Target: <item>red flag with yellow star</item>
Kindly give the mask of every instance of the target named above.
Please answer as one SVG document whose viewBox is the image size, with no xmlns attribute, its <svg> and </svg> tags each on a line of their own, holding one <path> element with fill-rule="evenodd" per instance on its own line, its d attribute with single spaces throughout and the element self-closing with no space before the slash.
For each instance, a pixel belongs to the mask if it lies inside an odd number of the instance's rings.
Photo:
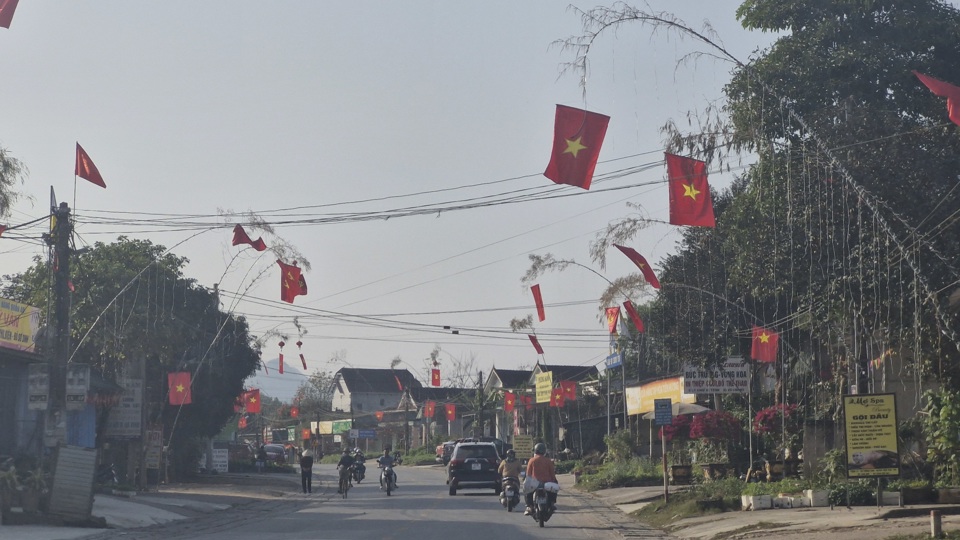
<svg viewBox="0 0 960 540">
<path fill-rule="evenodd" d="M 192 403 L 190 372 L 172 372 L 168 374 L 168 385 L 169 403 L 172 405 L 184 405 Z"/>
<path fill-rule="evenodd" d="M 243 401 L 247 412 L 252 414 L 261 413 L 260 389 L 253 389 L 243 393 Z"/>
<path fill-rule="evenodd" d="M 294 299 L 297 295 L 303 294 L 300 281 L 301 275 L 301 271 L 299 267 L 286 264 L 278 259 L 277 262 L 281 269 L 281 300 L 289 303 L 293 303 Z"/>
<path fill-rule="evenodd" d="M 643 256 L 638 253 L 635 249 L 615 244 L 613 245 L 629 258 L 641 271 L 646 281 L 655 289 L 660 289 L 660 284 L 658 279 L 652 269 Z"/>
<path fill-rule="evenodd" d="M 433 418 L 435 414 L 435 401 L 425 401 L 424 406 L 424 418 Z"/>
<path fill-rule="evenodd" d="M 549 406 L 554 407 L 554 406 L 559 407 L 565 405 L 565 400 L 563 390 L 560 388 L 554 388 L 551 392 Z"/>
<path fill-rule="evenodd" d="M 557 104 L 556 108 L 554 141 L 551 159 L 543 175 L 555 183 L 572 185 L 589 190 L 599 153 L 606 132 L 610 117 L 600 114 Z"/>
<path fill-rule="evenodd" d="M 438 388 L 441 384 L 441 377 L 440 370 L 436 368 L 431 370 L 431 385 Z"/>
<path fill-rule="evenodd" d="M 778 333 L 761 327 L 753 326 L 752 331 L 752 340 L 751 357 L 758 362 L 773 362 L 776 360 L 779 337 Z"/>
<path fill-rule="evenodd" d="M 606 318 L 608 326 L 609 333 L 613 334 L 617 333 L 617 324 L 619 320 L 620 313 L 620 309 L 617 305 L 617 307 L 609 307 L 605 309 Z"/>
<path fill-rule="evenodd" d="M 261 236 L 256 241 L 252 240 L 240 224 L 236 224 L 233 230 L 232 246 L 236 246 L 242 244 L 248 244 L 256 250 L 259 251 L 263 251 L 267 249 L 267 247 Z"/>
<path fill-rule="evenodd" d="M 515 394 L 511 392 L 504 392 L 504 412 L 511 412 L 515 409 L 516 398 Z"/>
<path fill-rule="evenodd" d="M 377 421 L 380 422 L 383 420 L 384 416 L 384 412 L 382 411 L 376 411 L 375 414 Z"/>
<path fill-rule="evenodd" d="M 637 311 L 634 305 L 629 300 L 625 300 L 623 304 L 624 309 L 626 310 L 632 321 L 638 333 L 645 333 L 645 328 L 644 324 Z"/>
<path fill-rule="evenodd" d="M 715 227 L 715 220 L 709 186 L 707 182 L 706 163 L 702 161 L 666 153 L 666 157 L 670 194 L 670 223 L 676 225 Z"/>
<path fill-rule="evenodd" d="M 456 404 L 445 404 L 446 419 L 449 421 L 456 420 Z"/>
<path fill-rule="evenodd" d="M 563 396 L 564 400 L 576 400 L 577 388 L 577 381 L 560 381 L 559 383 Z"/>
</svg>

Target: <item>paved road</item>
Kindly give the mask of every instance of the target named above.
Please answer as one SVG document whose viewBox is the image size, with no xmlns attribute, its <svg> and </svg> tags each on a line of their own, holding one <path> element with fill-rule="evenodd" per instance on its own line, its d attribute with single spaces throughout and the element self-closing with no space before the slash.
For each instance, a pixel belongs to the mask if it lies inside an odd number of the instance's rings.
<svg viewBox="0 0 960 540">
<path fill-rule="evenodd" d="M 449 496 L 442 469 L 438 467 L 401 467 L 397 469 L 401 488 L 389 497 L 378 489 L 375 469 L 370 467 L 368 479 L 351 489 L 346 500 L 339 497 L 333 483 L 335 467 L 321 464 L 316 471 L 322 481 L 310 496 L 299 494 L 298 479 L 291 478 L 290 494 L 277 499 L 260 500 L 235 506 L 230 509 L 145 529 L 123 531 L 123 538 L 150 540 L 206 539 L 213 540 L 289 540 L 310 539 L 349 540 L 405 540 L 413 538 L 420 540 L 525 540 L 529 539 L 558 540 L 610 540 L 624 538 L 624 524 L 630 537 L 665 538 L 660 533 L 636 528 L 622 514 L 603 505 L 590 496 L 572 492 L 562 492 L 558 502 L 559 510 L 543 529 L 520 509 L 508 514 L 491 490 L 460 490 L 456 496 Z M 94 538 L 117 538 L 118 530 Z"/>
</svg>

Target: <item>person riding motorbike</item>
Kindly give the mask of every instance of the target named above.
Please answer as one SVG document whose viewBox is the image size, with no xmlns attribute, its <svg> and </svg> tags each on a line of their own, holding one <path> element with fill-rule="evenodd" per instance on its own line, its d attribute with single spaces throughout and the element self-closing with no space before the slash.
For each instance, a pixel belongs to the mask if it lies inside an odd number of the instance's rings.
<svg viewBox="0 0 960 540">
<path fill-rule="evenodd" d="M 352 452 L 354 459 L 354 466 L 358 471 L 361 478 L 365 478 L 365 456 L 359 448 L 355 448 Z"/>
<path fill-rule="evenodd" d="M 526 470 L 526 477 L 532 478 L 542 483 L 551 482 L 558 483 L 555 472 L 554 462 L 546 457 L 546 445 L 541 442 L 534 445 L 534 455 L 528 462 Z M 526 494 L 526 507 L 524 515 L 529 515 L 532 513 L 533 501 L 533 491 Z M 556 493 L 548 493 L 548 501 L 555 509 L 556 497 Z"/>
<path fill-rule="evenodd" d="M 345 477 L 352 488 L 352 481 L 350 473 L 350 467 L 355 464 L 355 459 L 350 454 L 348 449 L 344 449 L 337 465 L 341 482 Z M 338 494 L 342 493 L 342 489 L 338 489 Z"/>
<path fill-rule="evenodd" d="M 394 489 L 398 489 L 397 480 L 397 475 L 395 469 L 395 462 L 394 458 L 390 454 L 389 449 L 383 449 L 383 455 L 377 458 L 378 468 L 384 468 L 388 466 L 393 468 L 393 485 Z M 384 488 L 381 484 L 381 490 Z"/>
<path fill-rule="evenodd" d="M 512 477 L 519 478 L 520 474 L 523 470 L 522 462 L 516 459 L 516 455 L 513 449 L 506 450 L 506 458 L 501 461 L 498 468 L 498 473 L 501 478 L 508 477 Z"/>
</svg>

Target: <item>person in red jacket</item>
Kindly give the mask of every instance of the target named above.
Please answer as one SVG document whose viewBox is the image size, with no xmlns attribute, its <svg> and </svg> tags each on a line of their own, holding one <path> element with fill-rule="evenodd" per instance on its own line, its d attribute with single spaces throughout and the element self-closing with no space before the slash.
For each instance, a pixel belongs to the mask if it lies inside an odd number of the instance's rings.
<svg viewBox="0 0 960 540">
<path fill-rule="evenodd" d="M 539 483 L 551 482 L 558 483 L 555 471 L 555 467 L 553 461 L 546 457 L 546 448 L 545 444 L 541 442 L 536 444 L 534 448 L 534 456 L 528 461 L 526 472 L 526 477 L 536 479 Z M 526 506 L 525 515 L 529 515 L 532 513 L 533 499 L 533 491 L 526 494 Z M 556 497 L 556 493 L 548 492 L 548 502 L 555 507 Z"/>
</svg>

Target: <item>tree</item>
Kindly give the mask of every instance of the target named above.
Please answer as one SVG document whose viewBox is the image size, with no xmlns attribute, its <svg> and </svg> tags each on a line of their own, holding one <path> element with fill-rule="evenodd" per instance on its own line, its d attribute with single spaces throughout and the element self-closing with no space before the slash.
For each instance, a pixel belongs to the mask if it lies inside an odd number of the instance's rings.
<svg viewBox="0 0 960 540">
<path fill-rule="evenodd" d="M 18 199 L 20 195 L 16 190 L 16 185 L 24 180 L 26 172 L 26 168 L 23 163 L 12 156 L 6 148 L 0 147 L 0 218 L 9 216 L 13 205 Z"/>
</svg>

